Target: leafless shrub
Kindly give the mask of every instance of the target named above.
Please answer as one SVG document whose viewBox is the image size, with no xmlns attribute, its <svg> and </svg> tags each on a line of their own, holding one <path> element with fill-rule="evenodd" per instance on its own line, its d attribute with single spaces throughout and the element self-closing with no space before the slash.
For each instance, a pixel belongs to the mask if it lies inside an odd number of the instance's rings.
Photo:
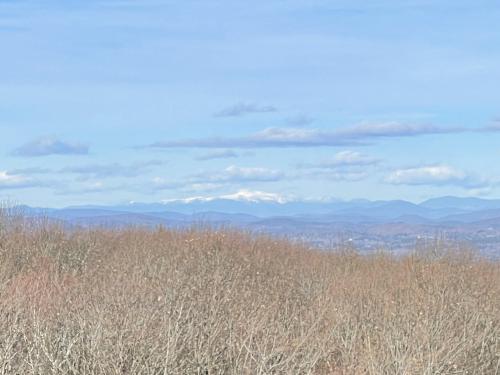
<svg viewBox="0 0 500 375">
<path fill-rule="evenodd" d="M 66 231 L 53 225 L 39 224 L 6 229 L 0 237 L 0 373 L 11 374 L 494 374 L 500 373 L 500 266 L 495 263 L 445 252 L 437 256 L 415 253 L 402 259 L 380 253 L 372 256 L 361 256 L 352 251 L 337 253 L 320 252 L 286 242 L 228 231 L 190 230 L 185 231 L 113 230 Z"/>
</svg>

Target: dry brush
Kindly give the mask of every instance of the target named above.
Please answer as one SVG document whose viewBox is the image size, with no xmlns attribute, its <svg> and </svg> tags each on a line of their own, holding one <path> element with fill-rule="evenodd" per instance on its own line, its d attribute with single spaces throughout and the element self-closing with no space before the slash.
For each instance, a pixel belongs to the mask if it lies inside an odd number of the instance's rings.
<svg viewBox="0 0 500 375">
<path fill-rule="evenodd" d="M 382 253 L 371 256 L 361 256 L 352 251 L 338 252 L 318 251 L 284 241 L 230 231 L 189 230 L 183 231 L 130 229 L 126 230 L 64 230 L 53 225 L 28 223 L 18 218 L 9 222 L 4 217 L 0 229 L 0 374 L 500 374 L 500 264 L 460 254 L 414 254 L 397 258 Z"/>
</svg>

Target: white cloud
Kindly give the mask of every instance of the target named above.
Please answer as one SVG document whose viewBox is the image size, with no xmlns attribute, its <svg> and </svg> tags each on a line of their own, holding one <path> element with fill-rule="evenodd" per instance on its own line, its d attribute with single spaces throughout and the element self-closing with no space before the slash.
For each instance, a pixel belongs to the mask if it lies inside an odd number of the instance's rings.
<svg viewBox="0 0 500 375">
<path fill-rule="evenodd" d="M 31 178 L 24 175 L 18 174 L 13 174 L 9 172 L 5 171 L 0 171 L 0 189 L 12 189 L 27 188 L 41 185 L 39 183 Z"/>
<path fill-rule="evenodd" d="M 347 151 L 342 151 L 335 154 L 332 160 L 326 161 L 318 165 L 327 168 L 351 167 L 356 166 L 368 166 L 378 164 L 380 160 L 363 154 L 359 152 L 355 151 L 345 150 Z"/>
<path fill-rule="evenodd" d="M 279 194 L 259 191 L 241 190 L 233 194 L 226 195 L 222 195 L 221 198 L 226 199 L 244 201 L 257 202 L 262 201 L 282 203 L 286 203 L 288 200 L 283 196 Z"/>
<path fill-rule="evenodd" d="M 319 178 L 334 181 L 358 181 L 367 178 L 369 174 L 369 170 L 380 163 L 380 159 L 375 158 L 355 151 L 345 150 L 335 154 L 331 159 L 316 163 L 306 164 L 298 164 L 298 170 L 306 170 L 306 173 L 298 174 L 302 177 L 308 177 Z"/>
<path fill-rule="evenodd" d="M 459 169 L 446 165 L 429 165 L 427 166 L 422 166 L 395 170 L 386 178 L 386 182 L 397 185 L 453 185 L 460 186 L 466 188 L 480 187 L 488 185 L 488 182 L 477 178 Z"/>
<path fill-rule="evenodd" d="M 272 169 L 257 167 L 240 167 L 232 165 L 222 170 L 216 171 L 209 171 L 191 175 L 179 180 L 166 179 L 158 176 L 152 179 L 152 184 L 148 187 L 154 190 L 171 190 L 194 191 L 208 191 L 218 189 L 228 185 L 237 185 L 241 183 L 258 182 L 274 182 L 285 178 L 285 174 L 280 171 Z"/>
<path fill-rule="evenodd" d="M 325 179 L 331 181 L 359 181 L 367 178 L 369 175 L 366 171 L 327 171 L 322 170 L 318 171 L 312 171 L 305 176 L 309 176 L 317 178 Z"/>
<path fill-rule="evenodd" d="M 257 167 L 240 167 L 232 165 L 219 172 L 206 172 L 191 176 L 190 181 L 194 183 L 201 183 L 208 182 L 215 183 L 230 182 L 235 183 L 257 181 L 262 182 L 277 181 L 283 178 L 285 174 L 280 171 L 272 169 Z"/>
<path fill-rule="evenodd" d="M 233 165 L 226 168 L 222 175 L 222 179 L 225 179 L 226 177 L 231 180 L 246 180 L 269 181 L 274 181 L 280 179 L 283 175 L 281 171 L 266 168 L 256 167 L 252 167 L 248 168 L 244 167 L 238 167 Z"/>
<path fill-rule="evenodd" d="M 20 175 L 11 175 L 6 171 L 0 171 L 0 186 L 5 187 L 19 186 L 24 184 L 27 180 L 26 178 Z"/>
</svg>

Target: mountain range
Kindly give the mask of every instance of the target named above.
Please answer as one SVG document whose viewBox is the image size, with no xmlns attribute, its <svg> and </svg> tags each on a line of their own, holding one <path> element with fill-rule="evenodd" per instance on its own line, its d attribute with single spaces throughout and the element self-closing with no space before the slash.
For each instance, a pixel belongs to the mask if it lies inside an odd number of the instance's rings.
<svg viewBox="0 0 500 375">
<path fill-rule="evenodd" d="M 366 200 L 338 201 L 286 201 L 270 195 L 237 194 L 232 196 L 218 197 L 200 197 L 151 203 L 130 202 L 126 204 L 107 206 L 75 206 L 58 209 L 19 206 L 25 215 L 35 217 L 42 216 L 72 226 L 141 226 L 154 227 L 160 225 L 177 228 L 202 225 L 233 227 L 252 231 L 269 233 L 307 241 L 320 246 L 329 246 L 334 242 L 347 238 L 360 249 L 368 251 L 381 247 L 400 250 L 414 246 L 416 240 L 424 238 L 431 239 L 438 235 L 445 235 L 459 242 L 467 243 L 494 257 L 500 253 L 496 246 L 500 243 L 500 200 L 455 197 L 449 196 L 430 199 L 418 204 L 402 200 L 374 201 Z"/>
</svg>

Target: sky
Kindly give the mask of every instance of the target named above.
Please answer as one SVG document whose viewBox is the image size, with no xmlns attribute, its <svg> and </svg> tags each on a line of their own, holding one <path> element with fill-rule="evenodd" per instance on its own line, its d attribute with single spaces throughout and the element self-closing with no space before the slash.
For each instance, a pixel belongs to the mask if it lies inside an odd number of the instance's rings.
<svg viewBox="0 0 500 375">
<path fill-rule="evenodd" d="M 230 0 L 66 0 L 0 0 L 0 200 L 45 207 L 87 204 L 115 204 L 133 201 L 148 202 L 195 197 L 215 197 L 232 195 L 277 197 L 281 200 L 402 199 L 416 202 L 442 195 L 500 198 L 500 26 L 500 5 L 499 1 L 430 0 L 265 0 L 246 1 Z"/>
</svg>

